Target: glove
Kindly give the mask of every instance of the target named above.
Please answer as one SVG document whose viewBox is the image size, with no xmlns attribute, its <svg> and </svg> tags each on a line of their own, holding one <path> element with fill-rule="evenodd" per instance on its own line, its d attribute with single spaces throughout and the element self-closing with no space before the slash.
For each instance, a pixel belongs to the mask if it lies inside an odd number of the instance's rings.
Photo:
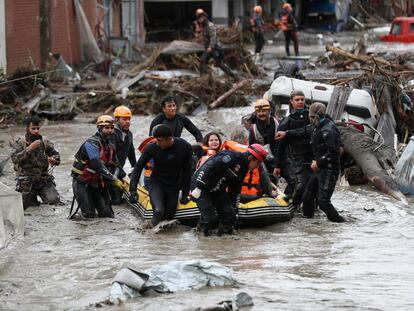
<svg viewBox="0 0 414 311">
<path fill-rule="evenodd" d="M 201 189 L 200 189 L 196 187 L 191 193 L 191 195 L 194 199 L 198 199 L 200 197 L 201 193 Z"/>
<path fill-rule="evenodd" d="M 130 197 L 129 199 L 130 203 L 137 203 L 138 201 L 139 196 L 138 195 L 136 191 L 131 191 L 130 193 Z"/>
<path fill-rule="evenodd" d="M 188 203 L 189 203 L 190 200 L 189 200 L 188 196 L 183 196 L 182 198 L 181 196 L 180 202 L 181 204 L 186 205 Z"/>
<path fill-rule="evenodd" d="M 113 185 L 117 187 L 122 190 L 124 189 L 124 184 L 121 180 L 117 179 L 113 182 Z"/>
</svg>

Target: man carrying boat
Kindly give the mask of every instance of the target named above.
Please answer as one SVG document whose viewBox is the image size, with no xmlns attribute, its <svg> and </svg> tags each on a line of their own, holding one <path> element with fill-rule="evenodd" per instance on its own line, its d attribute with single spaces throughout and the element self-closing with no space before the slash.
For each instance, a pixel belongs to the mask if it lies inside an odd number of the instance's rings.
<svg viewBox="0 0 414 311">
<path fill-rule="evenodd" d="M 175 213 L 179 194 L 179 190 L 182 190 L 182 197 L 179 203 L 184 204 L 190 202 L 188 197 L 190 188 L 192 151 L 191 145 L 183 139 L 174 136 L 171 130 L 166 124 L 161 124 L 154 127 L 152 133 L 157 142 L 149 144 L 145 149 L 135 166 L 131 177 L 130 190 L 130 203 L 137 203 L 138 199 L 137 188 L 142 171 L 150 160 L 153 160 L 154 166 L 150 179 L 149 195 L 153 211 L 152 225 L 155 226 L 160 222 L 164 220 L 171 220 Z"/>
<path fill-rule="evenodd" d="M 118 164 L 115 152 L 115 148 L 111 140 L 114 132 L 114 119 L 108 115 L 103 115 L 97 118 L 96 126 L 98 130 L 96 134 L 86 140 L 75 155 L 75 160 L 72 167 L 73 187 L 74 198 L 77 202 L 82 214 L 83 218 L 91 218 L 95 217 L 97 212 L 99 217 L 114 217 L 109 192 L 109 188 L 111 184 L 123 189 L 123 183 L 118 179 L 114 173 L 118 169 L 122 170 Z"/>
<path fill-rule="evenodd" d="M 224 150 L 210 158 L 194 173 L 191 183 L 191 195 L 195 200 L 200 211 L 201 215 L 198 225 L 198 229 L 202 231 L 205 235 L 209 235 L 211 231 L 218 228 L 218 234 L 231 234 L 234 228 L 236 221 L 236 214 L 235 210 L 239 204 L 239 200 L 242 184 L 247 172 L 258 168 L 267 156 L 266 150 L 260 144 L 253 144 L 248 147 L 245 153 Z"/>
</svg>

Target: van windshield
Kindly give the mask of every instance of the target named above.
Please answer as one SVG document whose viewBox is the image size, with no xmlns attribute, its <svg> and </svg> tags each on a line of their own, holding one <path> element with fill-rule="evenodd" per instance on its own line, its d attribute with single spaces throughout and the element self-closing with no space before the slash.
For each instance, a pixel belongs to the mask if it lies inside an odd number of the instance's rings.
<svg viewBox="0 0 414 311">
<path fill-rule="evenodd" d="M 395 24 L 394 22 L 390 31 L 390 34 L 397 35 L 399 35 L 401 32 L 401 23 L 399 22 L 395 22 Z"/>
</svg>

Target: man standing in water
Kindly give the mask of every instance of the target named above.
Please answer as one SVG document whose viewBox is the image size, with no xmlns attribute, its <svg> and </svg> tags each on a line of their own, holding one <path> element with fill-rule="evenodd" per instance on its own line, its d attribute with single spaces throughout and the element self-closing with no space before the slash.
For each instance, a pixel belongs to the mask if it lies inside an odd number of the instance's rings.
<svg viewBox="0 0 414 311">
<path fill-rule="evenodd" d="M 134 167 L 136 163 L 136 159 L 135 150 L 133 142 L 133 135 L 129 130 L 131 122 L 132 113 L 130 109 L 125 106 L 121 105 L 116 108 L 114 112 L 115 121 L 114 134 L 114 140 L 116 152 L 117 159 L 119 163 L 119 167 L 123 168 L 125 164 L 127 159 L 129 160 L 131 167 Z M 113 205 L 122 204 L 122 190 L 115 186 L 111 186 L 111 200 Z M 121 179 L 125 177 L 124 174 L 117 176 Z"/>
<path fill-rule="evenodd" d="M 164 220 L 171 220 L 175 214 L 180 188 L 182 192 L 181 204 L 186 204 L 190 201 L 188 197 L 190 188 L 192 149 L 190 144 L 183 139 L 174 137 L 170 128 L 164 124 L 160 124 L 153 129 L 152 134 L 156 139 L 156 143 L 149 144 L 145 149 L 135 166 L 132 174 L 130 188 L 130 202 L 135 204 L 138 200 L 137 187 L 143 169 L 150 160 L 153 160 L 154 166 L 150 179 L 149 195 L 153 211 L 152 225 L 155 226 L 160 222 Z"/>
<path fill-rule="evenodd" d="M 290 104 L 291 108 L 290 115 L 281 121 L 275 138 L 281 140 L 277 153 L 275 156 L 275 168 L 273 172 L 275 176 L 280 176 L 280 170 L 286 154 L 286 148 L 288 148 L 288 155 L 291 159 L 296 181 L 296 183 L 293 195 L 293 204 L 297 209 L 302 202 L 302 197 L 309 178 L 312 172 L 310 166 L 313 156 L 312 148 L 310 144 L 310 138 L 305 136 L 297 137 L 292 137 L 289 131 L 306 127 L 309 123 L 309 119 L 308 116 L 309 112 L 305 107 L 305 97 L 303 92 L 299 90 L 292 90 L 290 97 Z"/>
<path fill-rule="evenodd" d="M 59 195 L 55 187 L 54 178 L 49 171 L 49 165 L 55 166 L 60 164 L 60 157 L 59 153 L 48 139 L 40 134 L 40 118 L 36 116 L 30 116 L 25 119 L 26 127 L 26 135 L 10 143 L 13 149 L 11 157 L 17 177 L 17 181 L 16 190 L 22 193 L 23 203 L 24 209 L 33 206 L 39 205 L 37 198 L 38 195 L 45 204 L 55 204 L 59 202 Z"/>
<path fill-rule="evenodd" d="M 220 152 L 206 161 L 194 174 L 192 178 L 191 196 L 195 199 L 201 215 L 198 225 L 198 229 L 202 231 L 206 236 L 210 234 L 212 230 L 218 228 L 218 234 L 231 234 L 236 223 L 236 214 L 235 210 L 238 206 L 243 181 L 248 171 L 252 171 L 260 166 L 268 154 L 265 149 L 259 144 L 253 144 L 248 147 L 245 153 L 226 150 Z"/>
<path fill-rule="evenodd" d="M 286 55 L 290 57 L 290 42 L 292 39 L 295 53 L 296 56 L 299 56 L 299 43 L 298 38 L 297 23 L 295 18 L 293 14 L 293 9 L 290 3 L 285 3 L 282 5 L 283 13 L 281 19 L 280 28 L 283 30 L 285 38 L 285 45 Z"/>
<path fill-rule="evenodd" d="M 306 187 L 303 197 L 303 215 L 308 218 L 313 218 L 315 207 L 315 200 L 317 197 L 318 206 L 326 215 L 329 220 L 333 222 L 344 222 L 345 220 L 336 210 L 332 204 L 331 199 L 340 171 L 340 155 L 341 143 L 340 132 L 334 123 L 326 114 L 326 107 L 321 103 L 316 102 L 311 105 L 309 112 L 309 118 L 314 127 L 311 136 L 311 143 L 314 156 L 311 166 L 313 172 Z"/>
</svg>

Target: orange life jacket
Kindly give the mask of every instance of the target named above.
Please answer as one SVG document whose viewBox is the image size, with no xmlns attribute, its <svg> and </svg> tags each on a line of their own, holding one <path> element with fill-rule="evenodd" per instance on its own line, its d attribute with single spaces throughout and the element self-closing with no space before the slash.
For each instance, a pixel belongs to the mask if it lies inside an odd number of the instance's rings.
<svg viewBox="0 0 414 311">
<path fill-rule="evenodd" d="M 150 144 L 155 142 L 156 140 L 156 138 L 152 136 L 151 136 L 147 138 L 136 148 L 142 153 L 143 153 L 146 147 Z M 150 177 L 152 173 L 153 167 L 151 162 L 148 162 L 144 170 L 144 177 Z"/>
<path fill-rule="evenodd" d="M 257 168 L 252 171 L 248 171 L 243 181 L 243 185 L 241 191 L 241 195 L 252 196 L 261 196 L 262 192 L 260 180 L 260 170 L 261 169 Z M 241 144 L 234 141 L 224 141 L 220 149 L 221 150 L 227 150 L 241 152 L 246 152 L 248 147 L 247 145 Z"/>
<path fill-rule="evenodd" d="M 284 31 L 292 30 L 292 28 L 289 24 L 289 14 L 285 14 L 281 16 L 281 23 L 279 25 L 280 29 Z"/>
<path fill-rule="evenodd" d="M 209 158 L 217 153 L 215 150 L 209 149 L 207 147 L 203 146 L 202 147 L 204 151 L 205 155 L 201 157 L 197 163 L 196 168 L 196 170 Z"/>
</svg>

